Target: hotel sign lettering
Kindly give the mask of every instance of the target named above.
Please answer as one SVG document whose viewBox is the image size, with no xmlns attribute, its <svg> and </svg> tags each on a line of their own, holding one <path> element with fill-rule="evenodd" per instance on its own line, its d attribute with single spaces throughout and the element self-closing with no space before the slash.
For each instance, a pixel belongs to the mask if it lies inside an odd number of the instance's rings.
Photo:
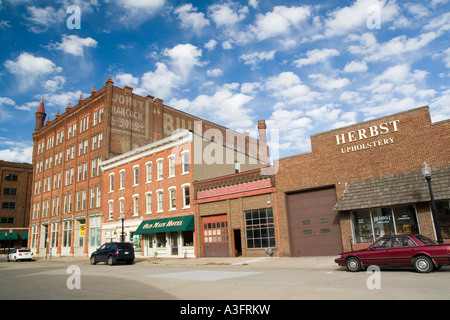
<svg viewBox="0 0 450 320">
<path fill-rule="evenodd" d="M 365 128 L 347 132 L 335 136 L 336 138 L 336 145 L 341 147 L 341 153 L 347 153 L 369 149 L 394 143 L 394 138 L 389 134 L 399 131 L 399 120 L 393 120 L 395 121 L 384 122 L 378 125 L 372 126 Z M 366 141 L 372 138 L 375 138 L 375 140 Z"/>
<path fill-rule="evenodd" d="M 170 220 L 166 222 L 161 222 L 147 223 L 143 225 L 142 229 L 163 228 L 161 227 L 183 226 L 183 221 L 176 221 Z"/>
</svg>

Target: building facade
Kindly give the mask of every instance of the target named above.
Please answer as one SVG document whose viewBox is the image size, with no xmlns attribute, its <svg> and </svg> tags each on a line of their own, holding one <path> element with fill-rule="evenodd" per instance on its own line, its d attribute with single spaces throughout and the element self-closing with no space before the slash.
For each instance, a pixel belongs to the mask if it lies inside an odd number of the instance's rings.
<svg viewBox="0 0 450 320">
<path fill-rule="evenodd" d="M 181 129 L 195 130 L 201 134 L 206 133 L 210 135 L 225 137 L 228 131 L 223 127 L 164 105 L 162 100 L 149 95 L 142 97 L 133 93 L 133 88 L 127 86 L 120 88 L 114 86 L 112 80 L 108 79 L 103 88 L 97 91 L 94 86 L 89 97 L 79 99 L 77 105 L 73 106 L 69 103 L 64 113 L 57 112 L 54 119 L 50 120 L 46 113 L 43 99 L 36 113 L 36 123 L 33 135 L 33 175 L 29 234 L 32 240 L 29 245 L 35 254 L 43 256 L 48 254 L 86 256 L 101 244 L 102 199 L 105 194 L 102 177 L 101 163 L 111 158 L 171 136 L 174 131 Z M 244 152 L 249 152 L 252 139 L 245 136 Z M 205 179 L 211 173 L 206 172 Z"/>
<path fill-rule="evenodd" d="M 279 167 L 275 178 L 276 182 L 280 221 L 281 252 L 283 256 L 335 255 L 342 251 L 366 247 L 379 236 L 412 232 L 419 232 L 436 240 L 436 234 L 430 208 L 430 199 L 427 182 L 421 172 L 421 166 L 426 161 L 433 169 L 432 185 L 444 238 L 449 240 L 450 212 L 449 208 L 450 192 L 448 187 L 450 182 L 450 120 L 431 123 L 428 106 L 360 123 L 311 136 L 311 152 L 282 159 L 277 163 Z"/>
<path fill-rule="evenodd" d="M 237 170 L 234 159 L 229 166 L 225 163 L 209 163 L 208 159 L 203 157 L 206 151 L 212 147 L 218 152 L 218 146 L 222 151 L 217 153 L 225 154 L 228 149 L 223 145 L 218 145 L 217 141 L 208 140 L 192 131 L 184 130 L 170 136 L 102 162 L 103 184 L 107 189 L 103 192 L 102 203 L 103 213 L 101 222 L 102 226 L 101 232 L 102 242 L 130 241 L 134 244 L 136 252 L 147 257 L 197 257 L 199 240 L 196 208 L 193 202 L 193 182 L 203 178 L 207 175 L 217 176 L 226 175 Z M 256 168 L 266 165 L 261 163 L 250 165 L 248 159 L 244 159 L 243 168 Z M 233 149 L 233 159 L 237 158 L 237 152 Z M 200 159 L 196 158 L 196 153 L 202 155 Z"/>
<path fill-rule="evenodd" d="M 262 173 L 260 169 L 256 169 L 201 181 L 194 182 L 194 190 L 197 215 L 196 233 L 199 240 L 197 244 L 197 251 L 200 257 L 219 257 L 254 256 L 279 255 L 279 230 L 277 204 L 275 191 L 274 176 Z"/>
<path fill-rule="evenodd" d="M 4 161 L 0 161 L 0 201 L 1 205 L 0 212 L 0 252 L 6 252 L 12 248 L 18 248 L 27 247 L 28 235 L 28 229 L 30 214 L 31 184 L 32 186 L 33 165 L 25 163 L 16 163 Z"/>
</svg>

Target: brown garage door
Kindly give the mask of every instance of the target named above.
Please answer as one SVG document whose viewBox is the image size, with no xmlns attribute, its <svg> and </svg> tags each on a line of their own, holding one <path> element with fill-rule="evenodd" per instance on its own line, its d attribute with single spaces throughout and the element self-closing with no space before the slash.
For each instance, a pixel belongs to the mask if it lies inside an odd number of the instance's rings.
<svg viewBox="0 0 450 320">
<path fill-rule="evenodd" d="M 342 251 L 342 247 L 340 227 L 338 213 L 332 210 L 336 203 L 336 195 L 335 188 L 324 189 L 290 194 L 287 197 L 287 203 L 291 249 L 292 256 L 316 256 L 335 255 Z"/>
<path fill-rule="evenodd" d="M 224 215 L 220 215 L 205 217 L 202 218 L 202 227 L 203 257 L 229 257 L 229 250 L 228 227 L 227 216 L 225 213 Z"/>
</svg>

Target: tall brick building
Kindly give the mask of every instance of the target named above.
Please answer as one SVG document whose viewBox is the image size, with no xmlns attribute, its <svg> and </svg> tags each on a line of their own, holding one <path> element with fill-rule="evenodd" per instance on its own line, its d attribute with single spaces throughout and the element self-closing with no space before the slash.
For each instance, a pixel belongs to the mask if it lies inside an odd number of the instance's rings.
<svg viewBox="0 0 450 320">
<path fill-rule="evenodd" d="M 42 256 L 51 253 L 55 255 L 86 255 L 100 245 L 103 208 L 102 200 L 107 192 L 102 181 L 101 162 L 168 137 L 177 129 L 197 130 L 203 134 L 214 128 L 216 140 L 219 132 L 225 137 L 228 131 L 223 127 L 164 105 L 162 100 L 149 95 L 142 97 L 133 93 L 133 88 L 127 86 L 120 88 L 113 85 L 113 81 L 109 78 L 102 89 L 97 91 L 94 87 L 89 98 L 80 97 L 76 106 L 67 105 L 63 113 L 57 112 L 55 119 L 48 119 L 45 109 L 43 100 L 36 113 L 36 122 L 34 135 L 33 164 L 34 168 L 31 203 L 30 234 L 31 240 L 29 244 L 33 251 Z M 245 141 L 242 152 L 248 153 L 253 138 L 236 133 L 237 139 L 243 137 Z"/>
<path fill-rule="evenodd" d="M 422 163 L 426 162 L 433 168 L 431 180 L 443 237 L 450 240 L 450 120 L 432 123 L 428 107 L 422 107 L 408 111 L 360 123 L 311 136 L 312 152 L 281 159 L 278 161 L 279 169 L 275 177 L 280 221 L 280 249 L 283 256 L 334 255 L 343 250 L 367 247 L 377 237 L 387 234 L 398 234 L 412 232 L 419 232 L 436 240 L 436 234 L 430 208 L 430 198 L 426 179 L 421 172 Z"/>
</svg>

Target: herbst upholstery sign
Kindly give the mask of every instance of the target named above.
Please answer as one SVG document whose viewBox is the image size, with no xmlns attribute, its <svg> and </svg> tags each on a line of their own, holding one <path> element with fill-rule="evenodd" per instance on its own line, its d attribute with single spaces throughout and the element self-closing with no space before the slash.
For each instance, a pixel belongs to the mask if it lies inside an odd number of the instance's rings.
<svg viewBox="0 0 450 320">
<path fill-rule="evenodd" d="M 170 218 L 158 219 L 143 221 L 134 234 L 142 234 L 159 233 L 166 232 L 189 231 L 193 231 L 195 226 L 194 223 L 194 218 L 194 215 L 184 216 Z"/>
</svg>

